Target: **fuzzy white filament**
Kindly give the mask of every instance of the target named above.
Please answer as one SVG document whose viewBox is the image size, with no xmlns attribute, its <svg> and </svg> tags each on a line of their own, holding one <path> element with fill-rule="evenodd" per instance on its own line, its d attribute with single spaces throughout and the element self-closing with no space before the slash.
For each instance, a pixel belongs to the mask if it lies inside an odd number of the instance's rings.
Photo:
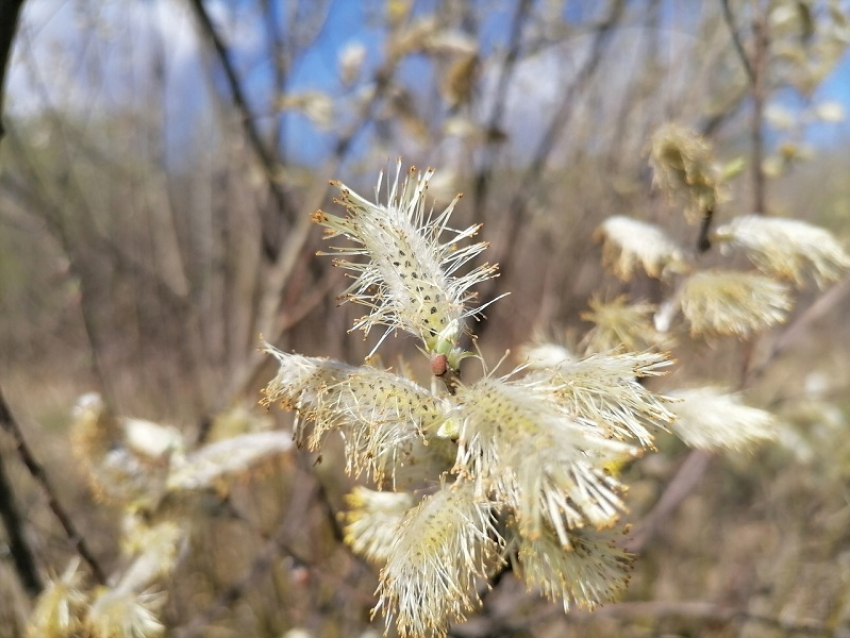
<svg viewBox="0 0 850 638">
<path fill-rule="evenodd" d="M 450 622 L 461 621 L 479 603 L 475 587 L 476 580 L 484 577 L 499 564 L 499 547 L 501 540 L 492 523 L 490 505 L 475 498 L 473 486 L 467 483 L 443 485 L 439 491 L 427 497 L 404 517 L 398 531 L 398 538 L 388 553 L 387 562 L 380 574 L 379 601 L 372 613 L 384 609 L 388 625 L 396 619 L 399 635 L 403 638 L 417 638 L 421 636 L 444 636 Z"/>
<path fill-rule="evenodd" d="M 156 613 L 164 602 L 164 596 L 153 593 L 141 593 L 125 592 L 105 588 L 93 601 L 86 618 L 87 636 L 94 638 L 154 638 L 164 634 L 166 627 L 156 618 Z"/>
<path fill-rule="evenodd" d="M 349 509 L 344 516 L 345 528 L 345 540 L 354 552 L 376 562 L 386 561 L 399 535 L 403 518 L 414 505 L 413 494 L 402 492 L 377 492 L 358 485 L 346 498 Z"/>
<path fill-rule="evenodd" d="M 434 216 L 426 207 L 425 196 L 433 168 L 420 175 L 414 168 L 401 184 L 401 162 L 390 186 L 386 204 L 378 203 L 381 179 L 376 190 L 376 202 L 370 202 L 340 183 L 335 183 L 342 193 L 336 201 L 347 209 L 347 216 L 341 217 L 318 211 L 314 216 L 315 221 L 326 228 L 328 237 L 344 236 L 359 245 L 351 248 L 334 247 L 336 255 L 352 259 L 336 259 L 335 264 L 355 273 L 355 280 L 342 296 L 343 300 L 366 305 L 370 313 L 356 321 L 353 329 L 363 329 L 366 334 L 376 325 L 386 326 L 387 330 L 381 340 L 398 328 L 420 338 L 429 352 L 439 352 L 450 357 L 450 365 L 456 367 L 454 350 L 465 329 L 465 320 L 481 311 L 467 306 L 476 297 L 469 288 L 496 275 L 496 266 L 484 264 L 460 276 L 457 271 L 488 247 L 483 241 L 461 247 L 459 243 L 474 236 L 479 230 L 478 224 L 461 231 L 450 229 L 448 223 L 459 196 L 440 214 Z"/>
<path fill-rule="evenodd" d="M 674 395 L 681 400 L 671 407 L 678 417 L 671 427 L 676 434 L 688 445 L 695 448 L 710 450 L 730 449 L 735 450 L 745 449 L 757 443 L 776 438 L 777 434 L 777 424 L 774 416 L 763 410 L 743 405 L 738 395 L 712 386 L 690 390 L 677 391 Z"/>
<path fill-rule="evenodd" d="M 589 353 L 609 352 L 618 349 L 633 352 L 640 352 L 656 347 L 665 347 L 671 345 L 672 340 L 653 326 L 652 318 L 657 309 L 655 305 L 645 302 L 629 303 L 626 296 L 619 296 L 609 302 L 604 302 L 597 296 L 589 301 L 590 310 L 582 313 L 580 318 L 594 324 L 593 328 L 587 332 L 581 343 Z"/>
<path fill-rule="evenodd" d="M 547 598 L 555 602 L 561 602 L 566 612 L 573 606 L 592 609 L 615 598 L 627 586 L 631 569 L 631 557 L 614 544 L 620 530 L 605 530 L 584 529 L 570 532 L 570 547 L 565 550 L 557 537 L 549 531 L 538 538 L 519 537 L 518 550 L 519 570 L 529 588 L 538 587 Z"/>
<path fill-rule="evenodd" d="M 79 571 L 80 559 L 77 557 L 72 559 L 67 569 L 60 578 L 49 581 L 47 585 L 36 601 L 27 630 L 27 638 L 61 638 L 78 634 L 81 628 L 81 620 L 89 601 L 89 596 L 82 586 L 83 574 Z"/>
<path fill-rule="evenodd" d="M 456 471 L 474 480 L 479 494 L 487 494 L 515 510 L 523 535 L 534 538 L 541 534 L 545 524 L 552 525 L 563 544 L 568 544 L 567 529 L 581 526 L 588 522 L 596 526 L 611 525 L 623 507 L 619 494 L 619 484 L 601 469 L 604 464 L 634 455 L 638 451 L 622 442 L 609 439 L 603 430 L 589 422 L 582 423 L 570 414 L 552 388 L 531 382 L 487 378 L 469 387 L 460 387 L 457 392 L 460 437 Z"/>
<path fill-rule="evenodd" d="M 666 405 L 669 400 L 653 393 L 638 382 L 638 378 L 664 375 L 664 369 L 672 363 L 663 355 L 656 353 L 610 353 L 592 355 L 579 361 L 564 362 L 547 370 L 539 370 L 534 377 L 551 384 L 556 395 L 569 412 L 580 422 L 591 422 L 608 436 L 620 439 L 637 438 L 641 445 L 651 447 L 653 438 L 650 428 L 662 427 L 670 423 L 675 417 Z"/>
<path fill-rule="evenodd" d="M 691 222 L 695 222 L 707 211 L 713 209 L 721 198 L 719 172 L 714 162 L 712 149 L 707 140 L 694 131 L 675 123 L 669 123 L 660 127 L 653 136 L 651 142 L 650 164 L 653 169 L 653 182 L 669 199 L 683 207 L 685 215 Z"/>
<path fill-rule="evenodd" d="M 289 451 L 293 447 L 292 436 L 286 431 L 270 431 L 245 434 L 227 438 L 205 446 L 183 457 L 176 457 L 167 480 L 167 488 L 172 491 L 195 490 L 212 487 L 226 475 L 243 473 L 264 459 Z"/>
<path fill-rule="evenodd" d="M 803 275 L 807 266 L 819 287 L 840 279 L 850 266 L 850 257 L 830 232 L 801 220 L 775 218 L 758 215 L 749 215 L 735 218 L 727 224 L 718 228 L 714 234 L 715 239 L 743 249 L 758 268 L 769 274 L 789 279 L 799 286 L 805 281 Z"/>
<path fill-rule="evenodd" d="M 683 313 L 690 323 L 692 334 L 736 335 L 746 337 L 785 321 L 793 303 L 786 286 L 771 278 L 753 273 L 728 270 L 707 270 L 692 275 L 685 280 L 678 296 L 678 301 Z"/>
<path fill-rule="evenodd" d="M 316 450 L 327 431 L 340 431 L 346 440 L 347 470 L 354 475 L 364 474 L 381 483 L 387 474 L 394 478 L 397 469 L 408 461 L 417 440 L 429 433 L 435 433 L 445 420 L 444 400 L 413 382 L 388 371 L 366 366 L 354 367 L 328 360 L 284 353 L 266 344 L 265 350 L 276 357 L 280 363 L 279 373 L 266 389 L 266 402 L 278 402 L 300 414 L 295 431 L 296 440 L 303 440 L 307 422 L 314 426 L 308 445 Z"/>
<path fill-rule="evenodd" d="M 680 272 L 686 268 L 683 252 L 661 229 L 651 224 L 623 216 L 612 216 L 600 225 L 596 232 L 596 236 L 603 241 L 603 262 L 616 276 L 625 281 L 631 280 L 636 267 L 640 265 L 650 277 L 661 278 L 669 272 Z"/>
</svg>

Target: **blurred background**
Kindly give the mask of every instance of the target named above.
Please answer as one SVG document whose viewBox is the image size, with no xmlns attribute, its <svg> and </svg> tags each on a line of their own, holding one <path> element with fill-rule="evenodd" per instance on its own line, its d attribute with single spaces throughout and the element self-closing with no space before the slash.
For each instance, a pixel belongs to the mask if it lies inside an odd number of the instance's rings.
<svg viewBox="0 0 850 638">
<path fill-rule="evenodd" d="M 624 284 L 603 273 L 593 231 L 609 215 L 627 215 L 661 224 L 684 245 L 696 247 L 697 229 L 653 189 L 647 142 L 657 126 L 673 120 L 698 131 L 713 143 L 719 162 L 745 166 L 714 215 L 720 221 L 752 211 L 802 218 L 848 239 L 850 228 L 850 3 L 840 0 L 472 0 L 25 0 L 6 76 L 0 168 L 0 386 L 17 422 L 83 537 L 108 572 L 119 563 L 119 513 L 95 501 L 69 448 L 68 417 L 79 394 L 96 390 L 116 412 L 171 424 L 197 443 L 225 436 L 229 428 L 285 427 L 288 416 L 258 408 L 259 390 L 276 372 L 257 350 L 260 335 L 283 350 L 359 363 L 376 342 L 346 331 L 362 310 L 336 304 L 347 279 L 315 252 L 324 247 L 310 213 L 332 207 L 332 178 L 370 197 L 380 170 L 394 171 L 395 162 L 438 169 L 429 192 L 438 210 L 462 191 L 453 226 L 482 222 L 488 261 L 500 263 L 502 275 L 479 289 L 482 302 L 509 291 L 475 327 L 481 350 L 493 360 L 541 333 L 575 345 L 590 326 L 579 318 L 592 295 L 660 301 L 664 291 L 647 279 Z M 456 630 L 458 636 L 850 635 L 850 439 L 847 435 L 850 368 L 850 288 L 846 281 L 827 293 L 806 290 L 788 325 L 754 342 L 681 340 L 670 383 L 707 382 L 747 391 L 748 401 L 781 415 L 785 440 L 754 453 L 717 459 L 643 548 L 624 604 L 567 616 L 506 577 L 489 597 L 482 618 Z M 369 619 L 377 575 L 339 544 L 337 517 L 349 488 L 337 449 L 321 457 L 304 452 L 279 458 L 229 487 L 229 508 L 207 514 L 186 557 L 168 582 L 164 619 L 172 636 L 280 636 L 301 627 L 312 636 L 359 636 L 382 625 Z M 14 436 L 0 435 L 0 458 L 41 573 L 60 574 L 74 552 L 40 488 L 16 455 Z M 688 453 L 681 444 L 663 439 L 656 454 L 625 470 L 634 521 L 652 509 Z M 0 637 L 21 635 L 31 602 L 18 581 L 0 532 Z M 402 336 L 381 347 L 387 366 L 408 357 L 416 373 L 427 374 L 427 363 Z M 742 387 L 741 362 L 778 344 L 774 357 Z"/>
</svg>

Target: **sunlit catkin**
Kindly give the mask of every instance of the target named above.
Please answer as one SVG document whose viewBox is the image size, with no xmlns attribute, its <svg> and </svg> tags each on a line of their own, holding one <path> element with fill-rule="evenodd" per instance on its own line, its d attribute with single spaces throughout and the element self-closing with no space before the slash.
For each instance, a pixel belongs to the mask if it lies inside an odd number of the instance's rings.
<svg viewBox="0 0 850 638">
<path fill-rule="evenodd" d="M 443 212 L 435 215 L 426 207 L 425 196 L 433 169 L 421 174 L 412 168 L 409 176 L 401 181 L 401 162 L 389 186 L 385 204 L 378 203 L 383 180 L 379 178 L 375 203 L 366 200 L 341 183 L 335 183 L 342 193 L 336 201 L 347 209 L 347 216 L 341 217 L 320 211 L 313 216 L 315 221 L 326 228 L 327 237 L 343 236 L 356 243 L 352 248 L 334 247 L 334 254 L 346 258 L 334 260 L 337 265 L 355 273 L 356 280 L 342 296 L 342 300 L 365 305 L 370 313 L 357 321 L 354 327 L 368 333 L 376 325 L 386 326 L 385 336 L 395 330 L 403 330 L 419 338 L 428 351 L 446 355 L 451 368 L 457 368 L 462 352 L 457 346 L 466 329 L 465 320 L 481 311 L 469 305 L 474 299 L 471 287 L 496 275 L 496 268 L 486 263 L 459 276 L 459 270 L 486 249 L 487 244 L 482 242 L 462 245 L 463 241 L 476 235 L 480 226 L 473 226 L 461 231 L 451 229 L 447 224 L 460 197 L 454 199 Z"/>
<path fill-rule="evenodd" d="M 565 348 L 545 343 L 522 351 L 527 364 L 500 378 L 490 373 L 472 383 L 460 376 L 459 363 L 469 355 L 462 342 L 469 330 L 466 320 L 480 313 L 471 287 L 495 275 L 494 266 L 468 264 L 486 248 L 486 243 L 463 245 L 479 228 L 453 231 L 446 226 L 457 199 L 439 215 L 428 214 L 424 196 L 432 172 L 412 173 L 400 184 L 400 168 L 382 204 L 369 202 L 341 184 L 340 202 L 349 212 L 344 218 L 320 212 L 313 218 L 333 236 L 346 236 L 356 246 L 336 249 L 337 263 L 356 277 L 342 299 L 367 306 L 369 313 L 354 324 L 367 332 L 376 325 L 413 334 L 433 379 L 427 387 L 389 370 L 285 353 L 267 344 L 263 347 L 279 364 L 278 373 L 265 389 L 265 401 L 296 412 L 295 439 L 317 450 L 332 432 L 344 438 L 347 471 L 395 494 L 357 487 L 347 499 L 350 511 L 343 516 L 346 541 L 356 553 L 382 565 L 376 610 L 403 637 L 446 635 L 450 623 L 463 620 L 478 604 L 477 587 L 515 551 L 528 585 L 569 606 L 576 604 L 592 606 L 615 595 L 626 579 L 628 561 L 609 544 L 578 540 L 577 530 L 614 527 L 625 508 L 622 485 L 608 470 L 638 456 L 652 443 L 652 429 L 663 429 L 672 418 L 663 400 L 635 380 L 660 374 L 667 361 L 662 354 L 608 353 L 577 360 Z M 627 254 L 624 272 L 640 266 L 656 276 L 677 270 L 682 258 L 672 241 L 659 247 L 650 228 L 633 255 L 629 232 L 615 233 Z M 507 528 L 512 536 L 507 544 L 502 536 Z"/>
</svg>

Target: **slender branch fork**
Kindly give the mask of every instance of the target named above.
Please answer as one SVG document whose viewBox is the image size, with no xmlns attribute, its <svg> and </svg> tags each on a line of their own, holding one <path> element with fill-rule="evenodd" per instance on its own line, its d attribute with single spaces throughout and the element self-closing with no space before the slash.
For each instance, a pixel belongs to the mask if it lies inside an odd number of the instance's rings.
<svg viewBox="0 0 850 638">
<path fill-rule="evenodd" d="M 242 125 L 249 142 L 260 161 L 266 174 L 268 186 L 278 208 L 285 216 L 290 217 L 293 209 L 286 195 L 274 178 L 277 168 L 277 162 L 275 157 L 266 147 L 257 128 L 254 123 L 254 116 L 250 108 L 233 64 L 227 47 L 216 31 L 211 19 L 201 0 L 189 0 L 194 11 L 204 35 L 208 37 L 213 46 L 224 71 L 235 106 L 240 116 Z"/>
</svg>

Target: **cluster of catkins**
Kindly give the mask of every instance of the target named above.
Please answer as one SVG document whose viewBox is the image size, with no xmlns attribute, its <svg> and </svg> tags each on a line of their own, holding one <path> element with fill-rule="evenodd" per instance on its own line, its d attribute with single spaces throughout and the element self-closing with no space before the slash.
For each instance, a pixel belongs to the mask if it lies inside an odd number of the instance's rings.
<svg viewBox="0 0 850 638">
<path fill-rule="evenodd" d="M 621 484 L 610 470 L 652 448 L 654 429 L 672 429 L 696 447 L 741 447 L 749 441 L 771 437 L 775 423 L 768 413 L 741 405 L 736 395 L 709 388 L 673 399 L 652 393 L 639 379 L 662 374 L 669 360 L 651 349 L 603 348 L 602 333 L 631 312 L 631 322 L 649 313 L 648 306 L 595 302 L 590 318 L 597 323 L 594 346 L 581 359 L 552 344 L 528 348 L 523 365 L 502 377 L 491 373 L 467 384 L 460 374 L 461 360 L 480 357 L 463 349 L 471 334 L 469 321 L 480 313 L 472 287 L 498 274 L 494 265 L 469 265 L 488 245 L 471 241 L 480 227 L 455 230 L 448 225 L 459 196 L 441 213 L 430 208 L 425 199 L 432 170 L 402 174 L 401 162 L 382 195 L 383 175 L 373 203 L 337 182 L 345 217 L 318 211 L 313 218 L 331 238 L 346 238 L 345 245 L 332 248 L 336 265 L 353 273 L 353 282 L 341 298 L 369 309 L 353 326 L 368 334 L 374 327 L 383 331 L 375 351 L 389 334 L 400 331 L 413 335 L 430 361 L 433 378 L 427 387 L 395 371 L 371 365 L 351 366 L 337 361 L 285 353 L 266 343 L 265 350 L 279 360 L 279 372 L 266 388 L 265 401 L 296 412 L 295 440 L 317 450 L 332 431 L 343 436 L 348 473 L 372 482 L 376 490 L 358 487 L 349 495 L 345 538 L 354 551 L 381 566 L 377 610 L 404 636 L 444 635 L 450 623 L 463 620 L 477 605 L 490 577 L 508 567 L 529 586 L 565 606 L 592 607 L 612 599 L 627 581 L 631 557 L 617 545 L 623 530 L 616 525 L 624 508 Z M 658 272 L 671 261 L 672 248 L 658 258 Z"/>
<path fill-rule="evenodd" d="M 666 125 L 655 136 L 651 157 L 657 185 L 701 228 L 700 252 L 712 246 L 744 251 L 755 269 L 699 269 L 697 259 L 654 225 L 624 216 L 609 217 L 599 228 L 604 263 L 626 282 L 639 270 L 664 282 L 671 293 L 659 306 L 642 301 L 592 299 L 583 318 L 595 325 L 582 340 L 580 358 L 558 344 L 526 346 L 521 366 L 499 377 L 465 347 L 472 336 L 469 321 L 481 313 L 473 287 L 497 275 L 496 266 L 471 264 L 488 246 L 472 240 L 480 227 L 455 230 L 448 223 L 460 196 L 438 214 L 425 201 L 432 170 L 402 176 L 401 162 L 382 199 L 380 178 L 373 203 L 337 183 L 345 217 L 318 212 L 313 217 L 330 238 L 345 237 L 347 246 L 334 247 L 335 264 L 355 274 L 342 299 L 368 308 L 353 329 L 383 330 L 372 355 L 389 335 L 399 331 L 414 335 L 434 374 L 427 386 L 376 364 L 359 366 L 283 352 L 265 343 L 281 367 L 265 391 L 265 401 L 295 411 L 294 440 L 315 451 L 332 432 L 344 439 L 347 471 L 377 488 L 357 487 L 348 497 L 344 534 L 352 550 L 381 566 L 377 611 L 403 637 L 441 635 L 478 606 L 490 579 L 506 569 L 563 607 L 593 607 L 614 598 L 627 582 L 631 557 L 620 547 L 623 488 L 613 470 L 651 448 L 658 429 L 672 431 L 693 448 L 738 449 L 775 436 L 778 425 L 770 413 L 743 405 L 737 393 L 710 386 L 654 394 L 641 378 L 659 376 L 671 363 L 664 351 L 673 343 L 673 322 L 680 315 L 695 337 L 731 335 L 746 339 L 785 319 L 792 306 L 791 286 L 800 287 L 810 278 L 821 285 L 839 279 L 850 267 L 850 257 L 829 232 L 801 221 L 743 214 L 713 228 L 724 179 L 703 139 L 676 125 Z M 166 629 L 156 616 L 166 596 L 155 585 L 176 568 L 190 533 L 190 523 L 224 476 L 241 473 L 292 446 L 290 435 L 279 430 L 241 434 L 189 451 L 181 434 L 171 427 L 110 415 L 99 396 L 82 397 L 74 418 L 75 449 L 98 496 L 123 508 L 126 567 L 96 589 L 84 583 L 76 560 L 40 596 L 28 626 L 28 636 L 160 636 Z M 461 377 L 462 360 L 478 359 L 485 374 L 471 383 Z"/>
</svg>

